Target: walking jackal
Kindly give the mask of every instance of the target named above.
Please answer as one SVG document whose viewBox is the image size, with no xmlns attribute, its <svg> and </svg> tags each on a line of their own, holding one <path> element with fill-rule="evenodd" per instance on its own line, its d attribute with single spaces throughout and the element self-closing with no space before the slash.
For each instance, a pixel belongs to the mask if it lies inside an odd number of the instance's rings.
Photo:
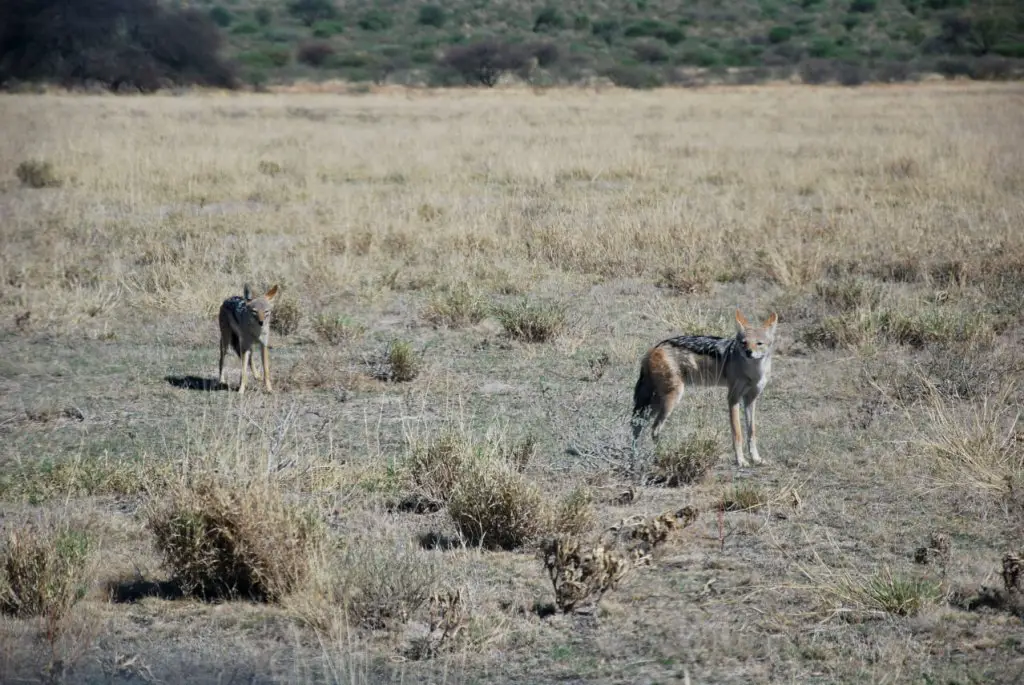
<svg viewBox="0 0 1024 685">
<path fill-rule="evenodd" d="M 230 346 L 242 360 L 241 377 L 238 393 L 244 393 L 247 380 L 247 368 L 252 371 L 254 378 L 260 380 L 253 363 L 251 351 L 254 344 L 259 344 L 262 352 L 263 380 L 267 391 L 272 393 L 269 365 L 268 345 L 269 325 L 273 301 L 278 291 L 278 286 L 274 285 L 262 296 L 253 299 L 250 285 L 245 283 L 242 296 L 232 296 L 223 302 L 219 310 L 220 342 L 219 379 L 221 385 L 226 385 L 224 360 Z"/>
<path fill-rule="evenodd" d="M 650 349 L 642 358 L 640 375 L 635 387 L 632 426 L 634 453 L 641 432 L 653 411 L 652 438 L 657 441 L 664 424 L 680 400 L 686 385 L 726 387 L 736 465 L 748 466 L 749 462 L 744 458 L 738 406 L 742 400 L 745 415 L 747 450 L 753 463 L 762 463 L 756 443 L 755 411 L 756 401 L 768 382 L 778 316 L 773 312 L 762 327 L 752 326 L 737 308 L 735 315 L 738 333 L 732 338 L 701 335 L 684 335 L 664 340 Z"/>
</svg>

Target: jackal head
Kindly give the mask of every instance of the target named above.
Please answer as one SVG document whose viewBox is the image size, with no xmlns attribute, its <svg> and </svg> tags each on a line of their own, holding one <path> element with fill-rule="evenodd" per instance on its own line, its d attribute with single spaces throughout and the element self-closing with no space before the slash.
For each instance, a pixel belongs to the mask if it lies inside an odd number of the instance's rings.
<svg viewBox="0 0 1024 685">
<path fill-rule="evenodd" d="M 246 283 L 243 289 L 243 297 L 248 320 L 253 327 L 258 328 L 261 340 L 265 340 L 269 326 L 273 302 L 279 290 L 276 284 L 261 296 L 254 298 L 250 284 Z"/>
<path fill-rule="evenodd" d="M 752 326 L 738 308 L 735 314 L 737 326 L 737 332 L 736 339 L 741 345 L 746 358 L 758 360 L 767 357 L 771 352 L 775 342 L 775 335 L 777 320 L 777 315 L 773 311 L 762 326 Z"/>
</svg>

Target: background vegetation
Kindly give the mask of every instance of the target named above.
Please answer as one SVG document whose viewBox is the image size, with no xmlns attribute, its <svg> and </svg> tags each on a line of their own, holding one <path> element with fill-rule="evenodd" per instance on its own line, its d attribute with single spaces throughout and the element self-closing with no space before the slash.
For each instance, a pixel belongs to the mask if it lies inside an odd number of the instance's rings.
<svg viewBox="0 0 1024 685">
<path fill-rule="evenodd" d="M 850 86 L 866 81 L 903 81 L 926 72 L 983 79 L 1019 77 L 1024 56 L 1024 6 L 1013 0 L 703 0 L 575 0 L 553 3 L 513 0 L 393 1 L 382 3 L 365 0 L 198 0 L 184 8 L 155 1 L 92 3 L 87 0 L 12 0 L 0 16 L 5 29 L 0 47 L 0 81 L 52 79 L 64 82 L 95 82 L 146 89 L 181 82 L 226 85 L 235 76 L 255 87 L 299 78 L 440 85 L 473 84 L 491 86 L 508 73 L 537 85 L 585 82 L 599 76 L 633 88 L 709 82 L 752 82 L 796 76 L 808 83 L 837 81 Z M 225 64 L 213 59 L 223 39 Z"/>
</svg>

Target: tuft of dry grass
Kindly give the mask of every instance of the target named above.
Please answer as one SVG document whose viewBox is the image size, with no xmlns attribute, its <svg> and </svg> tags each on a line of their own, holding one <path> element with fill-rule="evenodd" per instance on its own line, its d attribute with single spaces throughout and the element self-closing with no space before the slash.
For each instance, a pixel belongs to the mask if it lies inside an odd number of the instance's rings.
<svg viewBox="0 0 1024 685">
<path fill-rule="evenodd" d="M 594 527 L 596 520 L 596 515 L 593 504 L 593 495 L 589 488 L 581 486 L 574 489 L 558 504 L 553 513 L 552 521 L 548 528 L 553 533 L 575 536 L 585 536 Z"/>
<path fill-rule="evenodd" d="M 567 320 L 567 308 L 561 304 L 535 301 L 524 298 L 512 304 L 498 307 L 495 313 L 506 333 L 513 339 L 530 343 L 543 343 L 551 340 L 565 329 Z"/>
<path fill-rule="evenodd" d="M 536 541 L 550 521 L 540 490 L 507 464 L 495 461 L 486 461 L 465 470 L 456 485 L 448 502 L 448 512 L 458 531 L 471 544 L 491 549 L 513 550 L 526 546 Z"/>
<path fill-rule="evenodd" d="M 235 483 L 218 483 L 215 476 L 207 473 L 202 481 L 198 475 L 195 483 L 175 485 L 163 499 L 151 505 L 145 521 L 165 565 L 185 594 L 210 599 L 242 597 L 262 601 L 277 601 L 300 586 L 309 575 L 311 560 L 324 540 L 324 528 L 313 513 L 290 503 L 277 487 L 267 482 Z"/>
<path fill-rule="evenodd" d="M 724 511 L 750 511 L 764 506 L 771 501 L 769 494 L 755 484 L 748 482 L 741 482 L 729 486 L 719 497 L 718 508 Z"/>
<path fill-rule="evenodd" d="M 338 344 L 351 341 L 363 335 L 366 330 L 365 325 L 345 315 L 328 313 L 319 313 L 313 317 L 312 325 L 315 332 L 320 338 L 331 344 Z"/>
<path fill-rule="evenodd" d="M 718 455 L 718 443 L 714 438 L 692 435 L 673 444 L 663 441 L 657 446 L 649 477 L 652 482 L 670 487 L 679 487 L 701 482 L 716 464 Z"/>
<path fill-rule="evenodd" d="M 408 461 L 408 467 L 415 485 L 429 496 L 440 501 L 446 501 L 451 497 L 462 474 L 469 464 L 477 458 L 475 448 L 469 436 L 454 427 L 448 427 L 428 440 L 413 445 Z"/>
<path fill-rule="evenodd" d="M 47 522 L 42 524 L 27 524 L 10 529 L 0 556 L 0 611 L 18 617 L 42 616 L 58 624 L 86 594 L 89 581 L 87 576 L 95 543 L 88 534 L 62 523 Z"/>
<path fill-rule="evenodd" d="M 389 345 L 385 354 L 386 370 L 386 380 L 394 382 L 410 382 L 418 376 L 422 365 L 421 355 L 415 350 L 410 342 L 401 340 L 393 340 Z"/>
<path fill-rule="evenodd" d="M 423 311 L 423 317 L 436 327 L 460 328 L 478 323 L 486 317 L 488 312 L 488 306 L 486 301 L 470 283 L 460 282 L 455 285 L 433 295 Z"/>
<path fill-rule="evenodd" d="M 290 298 L 282 298 L 279 302 L 275 303 L 270 320 L 271 329 L 275 332 L 282 335 L 291 335 L 298 331 L 302 316 L 301 310 L 297 302 Z"/>
<path fill-rule="evenodd" d="M 820 565 L 816 571 L 802 570 L 811 584 L 809 589 L 818 597 L 823 612 L 830 616 L 854 622 L 880 618 L 889 615 L 907 617 L 916 615 L 929 606 L 933 606 L 944 600 L 947 594 L 941 582 L 917 575 L 895 573 L 887 566 L 876 572 L 866 575 L 848 571 L 839 571 Z"/>
<path fill-rule="evenodd" d="M 390 544 L 386 541 L 363 541 L 347 547 L 337 562 L 338 566 L 335 571 L 337 585 L 334 591 L 335 601 L 340 603 L 354 624 L 375 629 L 391 627 L 405 623 L 425 606 L 438 589 L 441 577 L 441 570 L 435 558 L 408 545 Z"/>
<path fill-rule="evenodd" d="M 51 162 L 43 160 L 27 160 L 20 163 L 16 169 L 16 176 L 24 186 L 37 189 L 57 187 L 61 186 L 62 182 Z"/>
<path fill-rule="evenodd" d="M 987 397 L 966 407 L 946 398 L 932 387 L 928 412 L 928 421 L 917 444 L 932 467 L 934 483 L 943 488 L 969 488 L 999 496 L 1005 495 L 1015 482 L 1024 481 L 1024 453 L 1016 429 L 1020 415 L 1017 403 L 1006 401 L 1015 391 L 1014 384 L 1006 384 L 997 397 Z"/>
</svg>

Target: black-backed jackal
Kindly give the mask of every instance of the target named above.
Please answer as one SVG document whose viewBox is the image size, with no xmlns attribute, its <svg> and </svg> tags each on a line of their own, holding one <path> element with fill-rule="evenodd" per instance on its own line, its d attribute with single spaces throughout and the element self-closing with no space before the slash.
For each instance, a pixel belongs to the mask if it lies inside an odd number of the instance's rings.
<svg viewBox="0 0 1024 685">
<path fill-rule="evenodd" d="M 755 411 L 756 401 L 768 382 L 777 321 L 776 313 L 772 313 L 762 326 L 752 326 L 737 308 L 736 312 L 737 334 L 731 338 L 702 335 L 684 335 L 664 340 L 650 349 L 642 359 L 640 375 L 635 387 L 632 425 L 634 453 L 640 433 L 653 411 L 652 436 L 656 442 L 664 424 L 680 400 L 686 385 L 726 387 L 735 458 L 737 466 L 748 466 L 749 462 L 744 458 L 739 408 L 742 401 L 745 417 L 747 450 L 753 463 L 762 463 L 756 443 Z"/>
<path fill-rule="evenodd" d="M 230 346 L 242 360 L 241 377 L 238 393 L 244 393 L 247 380 L 247 369 L 252 371 L 254 378 L 261 380 L 252 361 L 252 346 L 258 343 L 262 352 L 263 380 L 267 391 L 272 392 L 269 367 L 268 340 L 272 304 L 279 288 L 276 284 L 260 297 L 253 298 L 250 284 L 244 284 L 243 296 L 232 296 L 223 302 L 219 310 L 220 342 L 219 379 L 221 385 L 226 385 L 224 360 Z"/>
</svg>

